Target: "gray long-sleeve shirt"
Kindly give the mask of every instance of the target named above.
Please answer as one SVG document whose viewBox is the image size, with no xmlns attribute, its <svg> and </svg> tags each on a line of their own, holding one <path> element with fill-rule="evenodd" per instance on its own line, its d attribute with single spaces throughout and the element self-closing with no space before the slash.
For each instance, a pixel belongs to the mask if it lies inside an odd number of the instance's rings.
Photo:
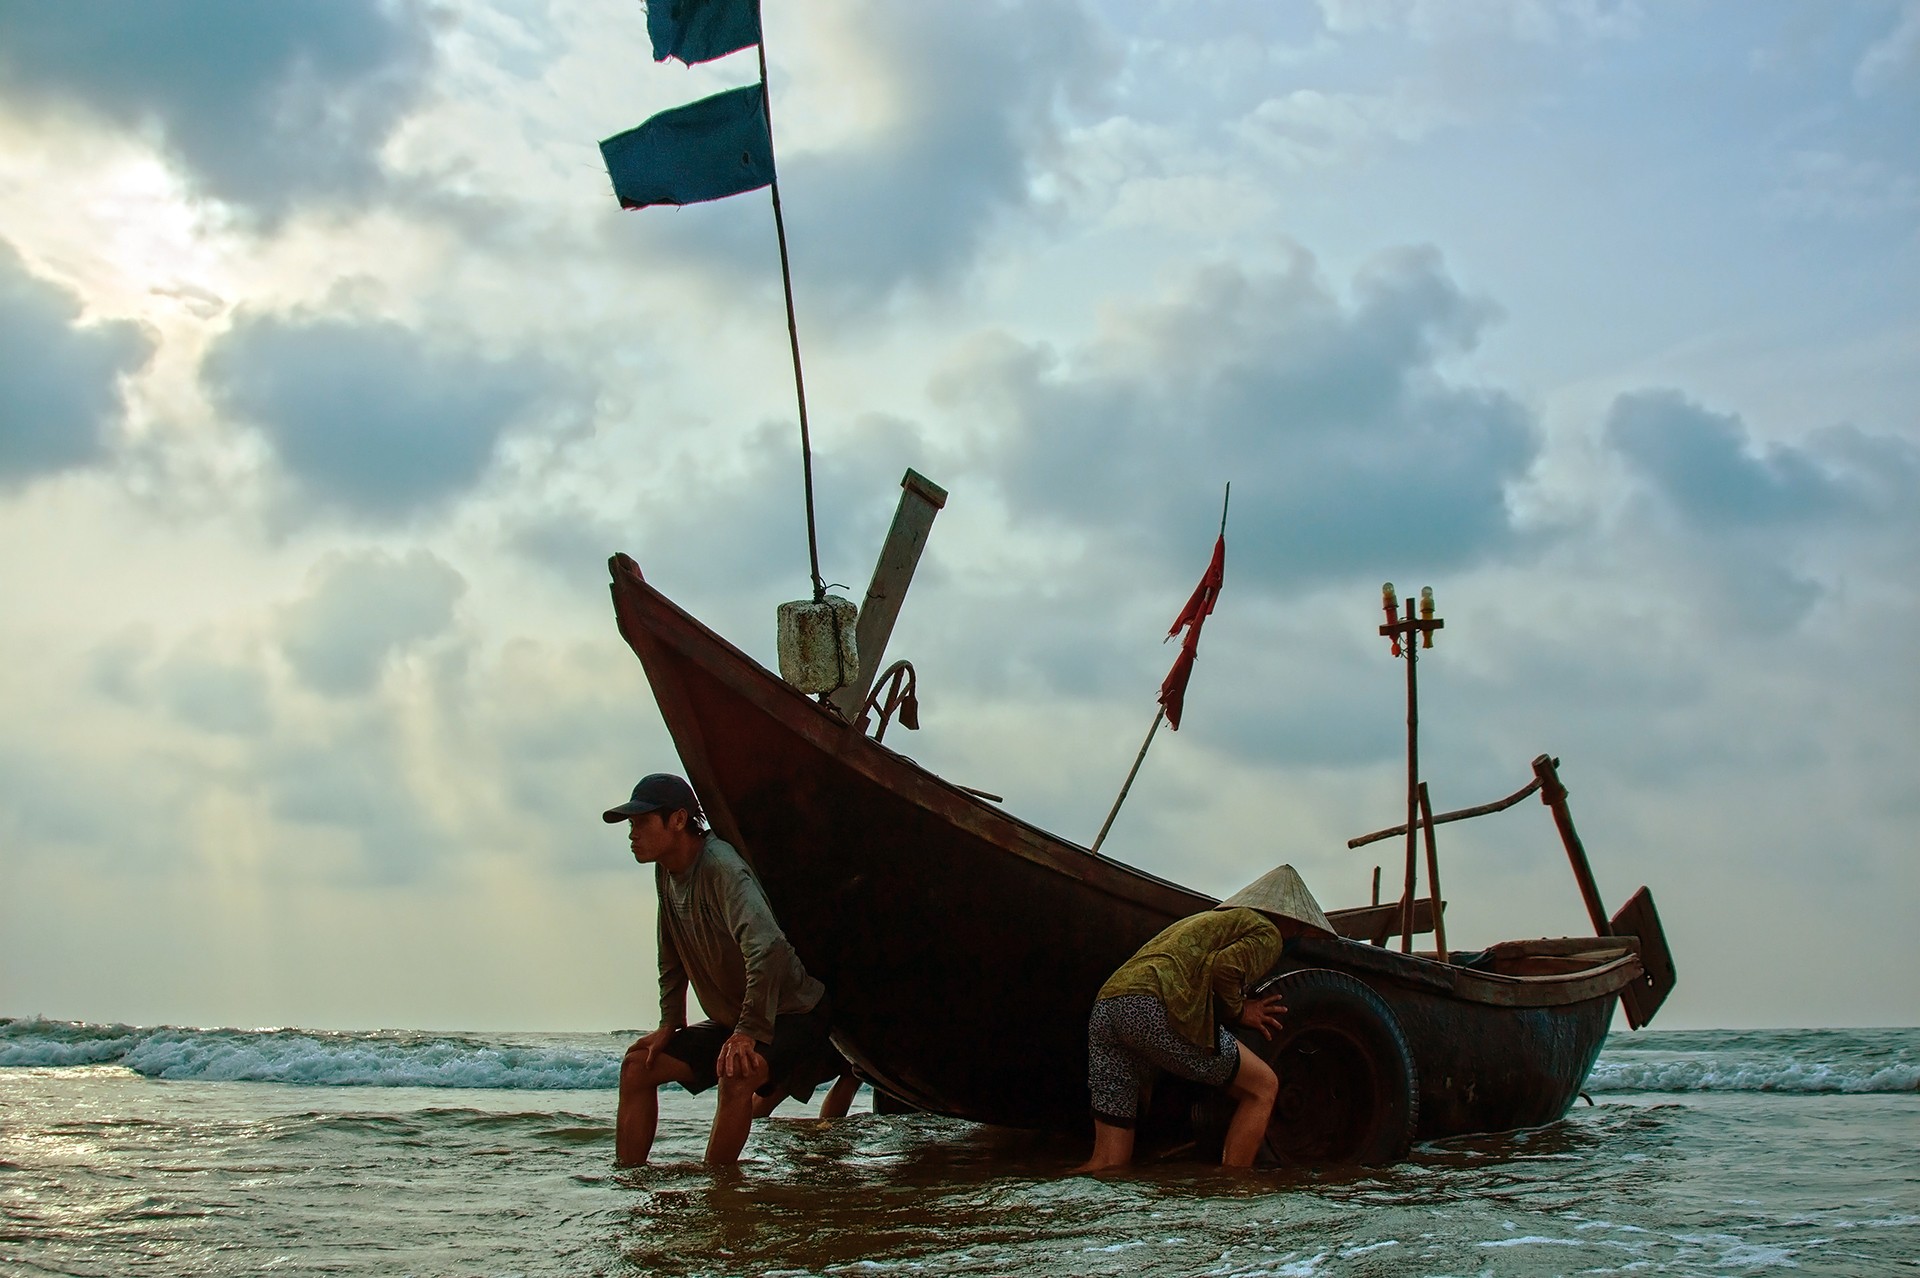
<svg viewBox="0 0 1920 1278">
<path fill-rule="evenodd" d="M 678 1026 L 686 1024 L 685 995 L 689 979 L 706 1015 L 763 1043 L 771 1042 L 776 1015 L 812 1010 L 824 995 L 824 986 L 808 974 L 778 924 L 760 886 L 733 846 L 709 832 L 703 849 L 684 873 L 675 874 L 655 864 L 659 928 L 658 942 L 661 1025 Z"/>
</svg>

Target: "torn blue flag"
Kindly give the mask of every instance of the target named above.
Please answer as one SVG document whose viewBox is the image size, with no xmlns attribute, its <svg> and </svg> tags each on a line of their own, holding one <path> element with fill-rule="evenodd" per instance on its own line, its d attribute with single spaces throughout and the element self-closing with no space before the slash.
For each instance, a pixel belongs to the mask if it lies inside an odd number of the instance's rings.
<svg viewBox="0 0 1920 1278">
<path fill-rule="evenodd" d="M 662 204 L 681 205 L 719 199 L 769 185 L 775 179 L 772 145 L 762 86 L 757 84 L 731 90 L 655 115 L 636 128 L 603 141 L 600 145 L 620 205 L 630 209 Z"/>
<path fill-rule="evenodd" d="M 758 0 L 646 0 L 647 22 L 655 61 L 677 58 L 689 65 L 712 60 L 760 42 L 761 36 Z"/>
</svg>

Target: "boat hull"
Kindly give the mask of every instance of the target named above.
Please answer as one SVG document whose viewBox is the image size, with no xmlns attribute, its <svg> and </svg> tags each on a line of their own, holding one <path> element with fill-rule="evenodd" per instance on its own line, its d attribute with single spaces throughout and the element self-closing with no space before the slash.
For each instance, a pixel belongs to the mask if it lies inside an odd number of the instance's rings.
<svg viewBox="0 0 1920 1278">
<path fill-rule="evenodd" d="M 613 595 L 622 633 L 639 656 L 690 779 L 707 804 L 711 822 L 752 864 L 779 919 L 805 964 L 833 993 L 836 1043 L 870 1080 L 910 1106 L 985 1123 L 1075 1129 L 1087 1127 L 1086 1018 L 1098 988 L 1144 941 L 1173 921 L 1213 906 L 1216 900 L 1070 844 L 921 769 L 782 682 L 651 589 L 630 559 L 613 560 Z M 1331 967 L 1364 981 L 1389 1002 L 1409 1041 L 1419 1073 L 1422 1138 L 1533 1125 L 1562 1116 L 1597 1054 L 1619 989 L 1639 974 L 1631 960 L 1569 980 L 1506 981 L 1351 941 L 1317 939 L 1292 945 L 1283 967 Z"/>
</svg>

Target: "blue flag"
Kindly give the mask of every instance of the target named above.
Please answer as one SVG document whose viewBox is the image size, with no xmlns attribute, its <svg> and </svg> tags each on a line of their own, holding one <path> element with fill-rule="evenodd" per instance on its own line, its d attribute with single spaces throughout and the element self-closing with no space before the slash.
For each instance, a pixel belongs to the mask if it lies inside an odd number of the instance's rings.
<svg viewBox="0 0 1920 1278">
<path fill-rule="evenodd" d="M 630 209 L 662 204 L 681 205 L 718 199 L 770 185 L 774 178 L 772 144 L 762 85 L 757 84 L 731 90 L 655 115 L 636 128 L 602 141 L 600 147 L 621 206 Z"/>
<path fill-rule="evenodd" d="M 761 42 L 758 0 L 646 0 L 647 20 L 655 61 L 677 58 L 690 65 L 712 60 Z"/>
</svg>

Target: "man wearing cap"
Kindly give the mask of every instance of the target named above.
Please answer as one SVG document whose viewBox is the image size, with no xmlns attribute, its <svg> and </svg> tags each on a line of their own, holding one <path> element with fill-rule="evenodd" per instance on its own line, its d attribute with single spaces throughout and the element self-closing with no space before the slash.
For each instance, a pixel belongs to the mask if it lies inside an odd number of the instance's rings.
<svg viewBox="0 0 1920 1278">
<path fill-rule="evenodd" d="M 1286 938 L 1315 930 L 1331 936 L 1334 930 L 1294 869 L 1283 865 L 1207 912 L 1178 921 L 1148 941 L 1100 989 L 1089 1021 L 1089 1083 L 1095 1127 L 1093 1155 L 1076 1172 L 1098 1171 L 1128 1164 L 1133 1153 L 1135 1117 L 1142 1092 L 1160 1071 L 1226 1089 L 1237 1102 L 1225 1139 L 1222 1164 L 1249 1168 L 1265 1137 L 1277 1091 L 1277 1076 L 1259 1055 L 1244 1049 L 1228 1026 L 1235 1023 L 1268 1038 L 1280 1028 L 1285 1007 L 1278 993 L 1257 997 L 1250 992 L 1278 963 Z"/>
<path fill-rule="evenodd" d="M 769 1111 L 784 1093 L 804 1097 L 842 1067 L 829 1039 L 824 985 L 809 976 L 772 914 L 761 888 L 735 849 L 704 827 L 699 801 L 684 778 L 654 773 L 637 784 L 629 801 L 602 814 L 608 823 L 627 822 L 635 862 L 654 865 L 658 900 L 660 1025 L 630 1046 L 621 1068 L 616 1133 L 616 1163 L 645 1164 L 658 1126 L 658 1086 L 672 1081 L 697 1094 L 718 1083 L 719 1094 L 705 1159 L 713 1165 L 736 1163 L 757 1109 Z M 710 1019 L 688 1027 L 685 995 L 689 981 Z"/>
</svg>

